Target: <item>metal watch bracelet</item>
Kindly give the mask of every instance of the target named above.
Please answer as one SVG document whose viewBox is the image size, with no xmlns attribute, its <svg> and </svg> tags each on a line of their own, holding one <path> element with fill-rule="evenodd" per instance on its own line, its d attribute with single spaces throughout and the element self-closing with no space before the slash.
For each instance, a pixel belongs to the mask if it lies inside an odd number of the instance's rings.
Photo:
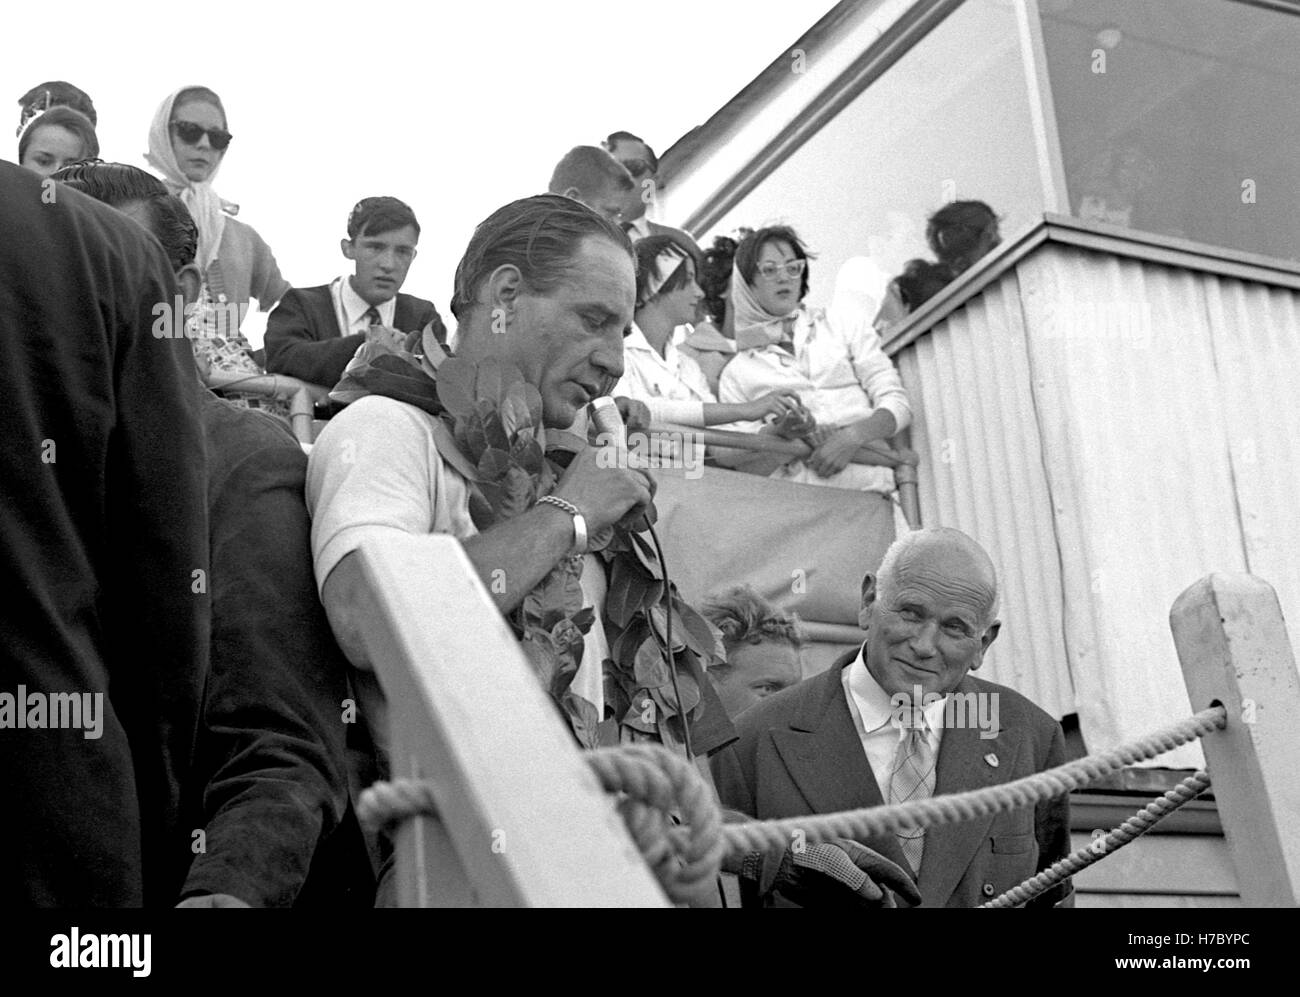
<svg viewBox="0 0 1300 997">
<path fill-rule="evenodd" d="M 574 531 L 574 544 L 570 554 L 575 555 L 586 554 L 589 541 L 587 527 L 584 517 L 576 505 L 554 495 L 546 495 L 537 500 L 537 504 L 551 504 L 572 515 Z"/>
</svg>

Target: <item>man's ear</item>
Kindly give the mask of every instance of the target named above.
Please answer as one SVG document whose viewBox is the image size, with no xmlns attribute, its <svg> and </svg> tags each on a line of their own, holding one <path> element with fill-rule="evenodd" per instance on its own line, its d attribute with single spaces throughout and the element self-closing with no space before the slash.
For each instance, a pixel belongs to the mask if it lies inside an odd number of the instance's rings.
<svg viewBox="0 0 1300 997">
<path fill-rule="evenodd" d="M 177 282 L 185 305 L 190 305 L 198 300 L 201 292 L 202 280 L 197 266 L 192 263 L 184 266 L 176 273 Z"/>
<path fill-rule="evenodd" d="M 582 192 L 576 187 L 572 186 L 563 191 L 563 196 L 585 203 L 582 196 Z"/>
<path fill-rule="evenodd" d="M 345 238 L 340 240 L 340 248 L 343 255 L 347 260 L 355 260 L 355 247 L 350 239 Z"/>
<path fill-rule="evenodd" d="M 981 639 L 981 649 L 979 657 L 975 664 L 971 668 L 972 671 L 977 670 L 982 663 L 984 655 L 997 637 L 1000 631 L 1000 620 L 994 620 L 986 630 Z"/>
<path fill-rule="evenodd" d="M 869 629 L 870 612 L 876 596 L 876 577 L 874 573 L 867 572 L 862 579 L 860 605 L 858 612 L 859 627 L 864 630 Z"/>
<path fill-rule="evenodd" d="M 523 290 L 522 274 L 518 267 L 512 264 L 501 264 L 489 277 L 486 286 L 486 303 L 492 315 L 504 314 L 507 322 L 514 313 L 519 297 Z"/>
</svg>

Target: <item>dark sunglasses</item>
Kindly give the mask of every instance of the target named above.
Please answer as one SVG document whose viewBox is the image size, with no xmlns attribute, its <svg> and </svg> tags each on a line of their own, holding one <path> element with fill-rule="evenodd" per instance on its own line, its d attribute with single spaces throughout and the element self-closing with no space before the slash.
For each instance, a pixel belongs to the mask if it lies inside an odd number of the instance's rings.
<svg viewBox="0 0 1300 997">
<path fill-rule="evenodd" d="M 182 141 L 190 145 L 197 145 L 205 133 L 208 135 L 211 147 L 217 151 L 224 151 L 228 146 L 233 136 L 226 130 L 219 128 L 207 129 L 196 123 L 180 120 L 171 121 L 171 127 Z"/>
</svg>

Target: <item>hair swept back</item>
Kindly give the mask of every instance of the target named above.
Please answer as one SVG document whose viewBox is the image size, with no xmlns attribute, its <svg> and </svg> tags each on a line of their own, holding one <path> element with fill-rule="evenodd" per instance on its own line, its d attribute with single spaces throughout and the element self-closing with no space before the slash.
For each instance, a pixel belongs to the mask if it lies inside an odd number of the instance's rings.
<svg viewBox="0 0 1300 997">
<path fill-rule="evenodd" d="M 583 240 L 591 236 L 602 237 L 624 250 L 635 263 L 632 245 L 626 234 L 616 225 L 576 200 L 558 194 L 540 194 L 514 201 L 498 209 L 478 225 L 456 270 L 450 311 L 462 323 L 475 305 L 482 285 L 498 267 L 509 264 L 518 268 L 527 287 L 534 292 L 548 293 L 573 274 L 572 263 Z"/>
</svg>

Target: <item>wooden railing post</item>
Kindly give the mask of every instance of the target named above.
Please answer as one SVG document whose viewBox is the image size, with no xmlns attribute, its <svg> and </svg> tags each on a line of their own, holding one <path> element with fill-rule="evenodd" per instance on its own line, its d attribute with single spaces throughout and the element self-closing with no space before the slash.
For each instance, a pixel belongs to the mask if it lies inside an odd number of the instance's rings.
<svg viewBox="0 0 1300 997">
<path fill-rule="evenodd" d="M 1300 901 L 1300 681 L 1277 596 L 1266 582 L 1245 573 L 1214 573 L 1198 581 L 1179 596 L 1170 612 L 1171 627 L 1193 709 L 1199 711 L 1217 702 L 1227 708 L 1227 728 L 1202 739 L 1223 829 L 1237 872 L 1242 899 L 1247 906 L 1296 906 Z"/>
<path fill-rule="evenodd" d="M 416 536 L 383 530 L 336 567 L 365 654 L 383 689 L 389 726 L 392 775 L 428 779 L 434 788 L 439 818 L 408 821 L 396 836 L 397 894 L 403 904 L 435 906 L 668 906 L 667 900 L 630 837 L 611 799 L 605 795 L 458 541 L 447 535 Z"/>
</svg>

